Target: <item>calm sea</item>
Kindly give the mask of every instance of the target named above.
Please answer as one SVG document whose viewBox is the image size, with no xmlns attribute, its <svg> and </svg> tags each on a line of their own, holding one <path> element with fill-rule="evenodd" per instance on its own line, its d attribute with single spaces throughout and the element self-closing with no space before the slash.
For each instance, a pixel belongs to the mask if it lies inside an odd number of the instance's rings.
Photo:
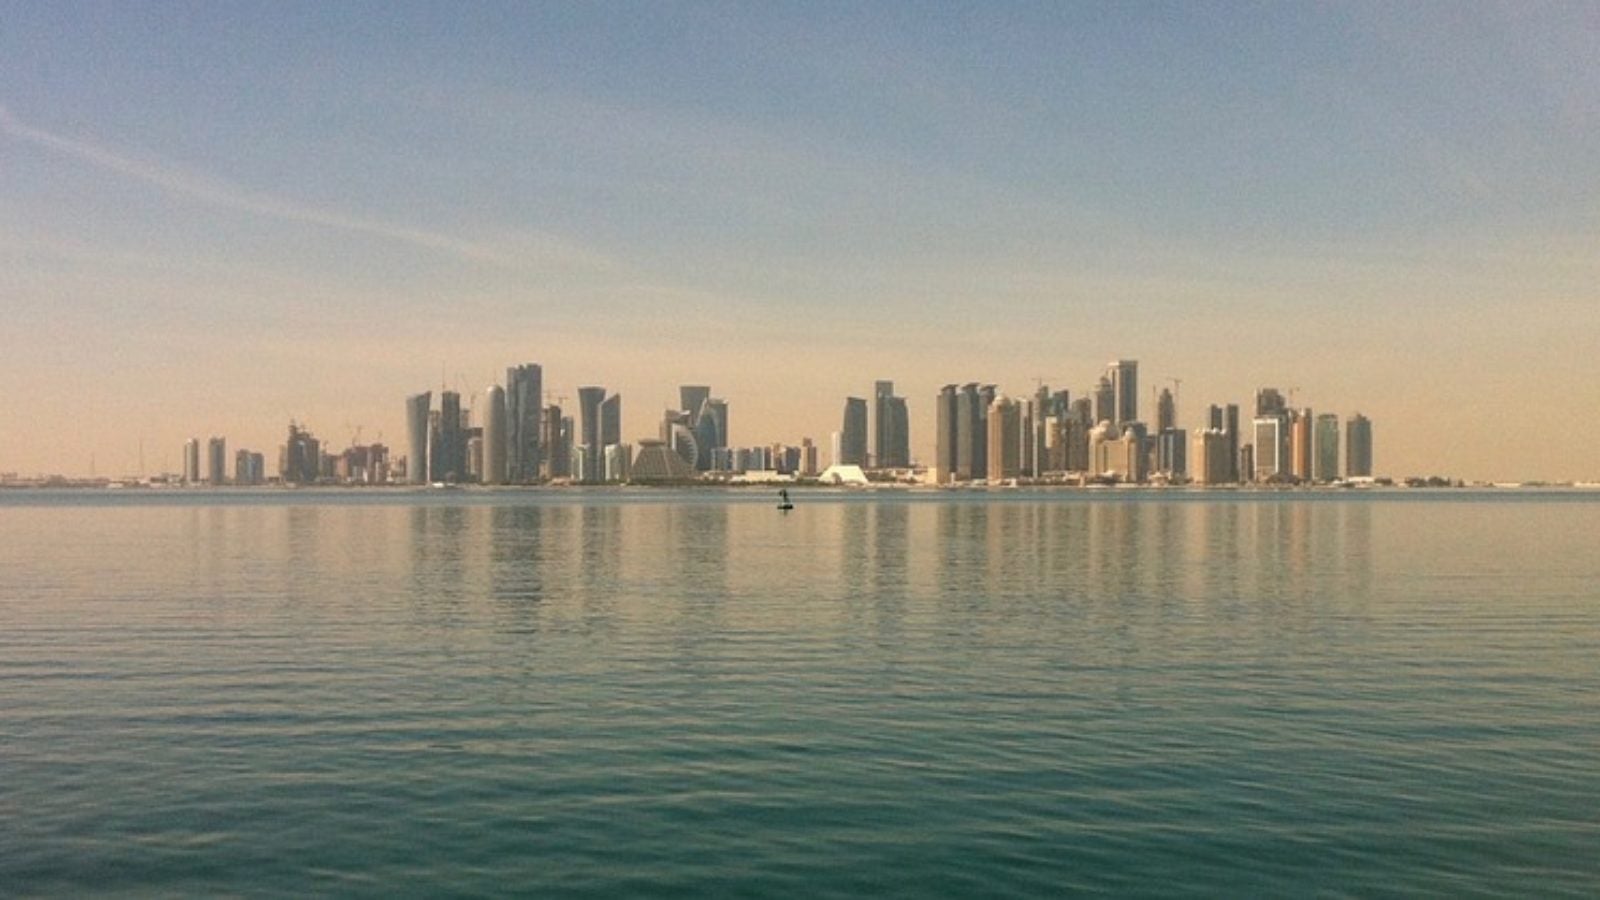
<svg viewBox="0 0 1600 900">
<path fill-rule="evenodd" d="M 1600 895 L 1600 494 L 1468 492 L 1341 494 L 1008 493 L 983 495 L 802 493 L 785 516 L 763 492 L 0 493 L 0 894 L 374 894 L 1039 896 L 1083 892 L 1228 895 Z"/>
</svg>

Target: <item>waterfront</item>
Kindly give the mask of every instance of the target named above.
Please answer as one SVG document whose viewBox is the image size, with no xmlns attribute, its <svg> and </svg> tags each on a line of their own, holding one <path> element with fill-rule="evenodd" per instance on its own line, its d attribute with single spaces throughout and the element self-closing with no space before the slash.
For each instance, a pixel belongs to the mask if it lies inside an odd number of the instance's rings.
<svg viewBox="0 0 1600 900">
<path fill-rule="evenodd" d="M 0 494 L 0 883 L 19 893 L 243 893 L 411 892 L 1052 894 L 1065 890 L 1230 894 L 1482 892 L 1593 895 L 1600 884 L 1600 559 L 1600 496 L 1575 492 L 1316 493 L 805 493 L 794 513 L 778 515 L 769 494 L 659 491 Z"/>
</svg>

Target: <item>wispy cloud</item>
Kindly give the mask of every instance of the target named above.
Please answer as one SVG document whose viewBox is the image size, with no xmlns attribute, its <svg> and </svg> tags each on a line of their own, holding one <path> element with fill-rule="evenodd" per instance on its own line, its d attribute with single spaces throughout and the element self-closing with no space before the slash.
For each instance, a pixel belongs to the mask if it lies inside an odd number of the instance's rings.
<svg viewBox="0 0 1600 900">
<path fill-rule="evenodd" d="M 521 267 L 538 263 L 537 251 L 553 251 L 565 261 L 587 266 L 604 265 L 604 256 L 560 241 L 520 239 L 515 247 L 503 247 L 428 230 L 322 208 L 242 187 L 227 181 L 125 156 L 94 144 L 41 129 L 19 119 L 5 106 L 0 104 L 0 133 L 206 204 L 297 223 L 351 232 L 405 243 L 472 261 L 504 267 Z M 536 250 L 532 259 L 528 250 Z"/>
</svg>

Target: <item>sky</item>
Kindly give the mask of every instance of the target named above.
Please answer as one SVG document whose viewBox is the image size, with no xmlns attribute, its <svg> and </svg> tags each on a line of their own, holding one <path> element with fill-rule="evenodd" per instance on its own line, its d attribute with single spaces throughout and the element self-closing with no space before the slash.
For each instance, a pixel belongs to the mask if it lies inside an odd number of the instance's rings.
<svg viewBox="0 0 1600 900">
<path fill-rule="evenodd" d="M 1250 403 L 1260 386 L 1293 390 L 1296 406 L 1372 418 L 1378 471 L 1482 479 L 1600 480 L 1600 4 L 1588 3 L 506 3 L 0 3 L 0 472 L 124 475 L 179 470 L 183 441 L 217 435 L 273 458 L 292 417 L 338 448 L 357 435 L 401 447 L 405 395 L 444 386 L 478 395 L 511 365 L 538 361 L 555 398 L 594 383 L 623 394 L 625 440 L 652 437 L 679 384 L 703 383 L 728 400 L 732 444 L 828 442 L 846 398 L 890 378 L 910 404 L 913 456 L 932 460 L 933 399 L 942 383 L 981 381 L 1029 395 L 1039 380 L 1081 395 L 1114 357 L 1138 359 L 1143 388 L 1176 387 L 1181 426 L 1201 425 L 1207 403 Z"/>
</svg>

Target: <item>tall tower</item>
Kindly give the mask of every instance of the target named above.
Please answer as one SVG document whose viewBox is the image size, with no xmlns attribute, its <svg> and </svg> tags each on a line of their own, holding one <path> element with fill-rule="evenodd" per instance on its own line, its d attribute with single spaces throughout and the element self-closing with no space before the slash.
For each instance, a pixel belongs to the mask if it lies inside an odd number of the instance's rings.
<svg viewBox="0 0 1600 900">
<path fill-rule="evenodd" d="M 690 411 L 697 448 L 697 457 L 694 467 L 699 471 L 709 471 L 712 467 L 712 461 L 716 450 L 727 447 L 727 404 L 725 400 L 707 397 L 697 410 Z"/>
<path fill-rule="evenodd" d="M 224 437 L 211 437 L 208 442 L 207 463 L 207 481 L 214 486 L 222 486 L 226 481 L 226 443 Z"/>
<path fill-rule="evenodd" d="M 969 383 L 962 386 L 957 396 L 955 472 L 957 480 L 973 480 L 987 477 L 987 433 L 985 428 L 987 408 L 977 383 Z"/>
<path fill-rule="evenodd" d="M 407 467 L 407 482 L 416 485 L 429 483 L 429 413 L 431 406 L 431 391 L 409 396 L 406 401 Z"/>
<path fill-rule="evenodd" d="M 1116 397 L 1115 390 L 1109 375 L 1101 377 L 1097 382 L 1093 391 L 1093 421 L 1091 427 L 1102 421 L 1116 423 Z"/>
<path fill-rule="evenodd" d="M 463 427 L 459 392 L 442 391 L 440 395 L 439 426 L 439 438 L 440 458 L 437 466 L 430 466 L 433 481 L 458 482 L 466 479 L 466 435 Z"/>
<path fill-rule="evenodd" d="M 200 451 L 198 438 L 191 438 L 184 444 L 184 482 L 191 485 L 198 484 L 200 480 Z"/>
<path fill-rule="evenodd" d="M 1313 477 L 1316 482 L 1327 482 L 1335 480 L 1339 477 L 1339 419 L 1337 415 L 1325 413 L 1316 416 L 1313 437 L 1314 453 Z"/>
<path fill-rule="evenodd" d="M 482 451 L 483 457 L 482 482 L 487 485 L 499 485 L 505 483 L 507 476 L 507 455 L 509 447 L 509 438 L 507 434 L 507 405 L 505 392 L 499 385 L 491 385 L 485 390 L 482 429 Z"/>
<path fill-rule="evenodd" d="M 1359 412 L 1350 417 L 1347 424 L 1346 447 L 1346 469 L 1348 477 L 1371 477 L 1373 472 L 1372 453 L 1372 432 L 1370 420 Z"/>
<path fill-rule="evenodd" d="M 1003 394 L 998 394 L 988 410 L 986 425 L 987 436 L 987 481 L 994 483 L 1017 477 L 1021 468 L 1021 439 L 1022 434 L 1020 405 Z"/>
<path fill-rule="evenodd" d="M 935 408 L 936 451 L 935 458 L 935 482 L 941 485 L 955 481 L 958 432 L 957 427 L 957 385 L 948 384 L 942 387 L 936 399 Z"/>
<path fill-rule="evenodd" d="M 1163 388 L 1160 393 L 1157 405 L 1157 434 L 1176 428 L 1176 416 L 1175 399 L 1170 389 Z"/>
<path fill-rule="evenodd" d="M 600 442 L 602 447 L 621 445 L 621 399 L 620 394 L 612 394 L 602 402 L 600 412 Z"/>
<path fill-rule="evenodd" d="M 681 409 L 689 414 L 690 420 L 686 424 L 692 429 L 696 424 L 706 401 L 710 398 L 711 387 L 704 385 L 681 385 L 680 390 Z"/>
<path fill-rule="evenodd" d="M 546 430 L 543 425 L 543 402 L 542 369 L 539 365 L 530 363 L 507 369 L 505 391 L 506 422 L 505 432 L 507 479 L 510 483 L 524 484 L 539 481 L 543 459 L 543 440 Z"/>
<path fill-rule="evenodd" d="M 839 454 L 837 464 L 866 466 L 867 444 L 867 404 L 864 398 L 848 397 L 843 412 Z"/>
<path fill-rule="evenodd" d="M 587 386 L 577 388 L 580 410 L 580 433 L 579 444 L 581 449 L 583 470 L 579 475 L 584 483 L 598 483 L 603 477 L 601 466 L 603 455 L 601 440 L 600 408 L 606 393 L 604 387 Z"/>
<path fill-rule="evenodd" d="M 894 395 L 893 381 L 882 380 L 875 382 L 874 405 L 874 437 L 872 463 L 879 468 L 897 468 L 909 465 L 909 449 L 907 411 L 904 398 Z"/>
<path fill-rule="evenodd" d="M 1108 365 L 1107 376 L 1110 380 L 1114 395 L 1114 405 L 1115 415 L 1112 420 L 1114 424 L 1120 425 L 1139 420 L 1138 409 L 1138 362 L 1133 360 L 1115 360 Z"/>
<path fill-rule="evenodd" d="M 1292 410 L 1290 414 L 1290 461 L 1292 474 L 1298 481 L 1309 482 L 1313 479 L 1313 412 L 1309 407 L 1301 410 Z"/>
</svg>

